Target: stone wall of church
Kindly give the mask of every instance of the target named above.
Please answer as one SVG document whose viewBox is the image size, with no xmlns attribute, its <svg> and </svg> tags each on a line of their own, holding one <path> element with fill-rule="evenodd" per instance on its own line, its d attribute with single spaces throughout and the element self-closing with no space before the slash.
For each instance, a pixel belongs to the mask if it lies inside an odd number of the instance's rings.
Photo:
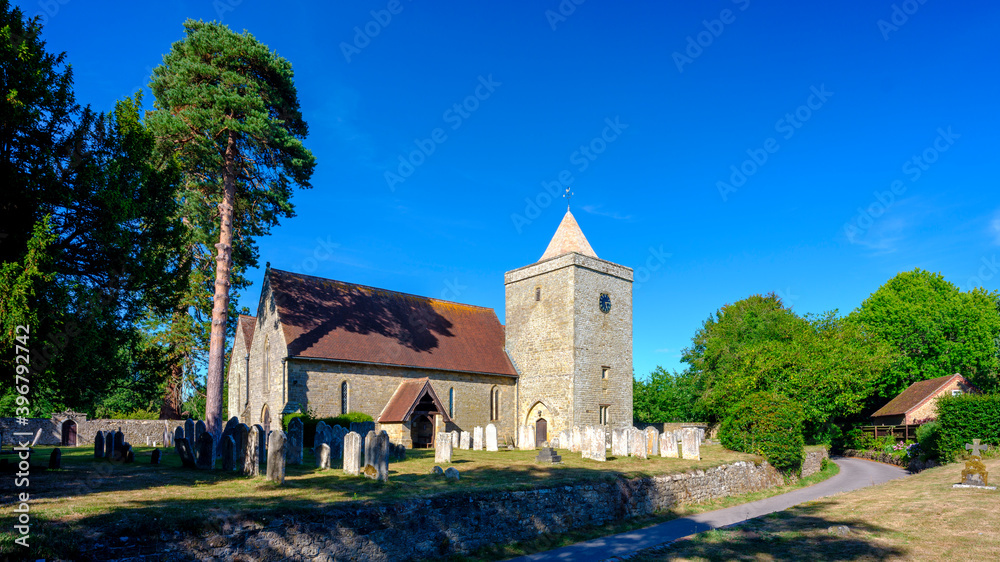
<svg viewBox="0 0 1000 562">
<path fill-rule="evenodd" d="M 514 434 L 516 381 L 513 377 L 341 362 L 293 359 L 288 363 L 289 383 L 289 401 L 319 417 L 333 417 L 342 413 L 342 382 L 348 382 L 348 411 L 366 413 L 376 420 L 402 381 L 427 377 L 445 409 L 449 409 L 449 391 L 454 389 L 454 423 L 447 425 L 446 430 L 473 431 L 473 427 L 495 423 L 500 437 Z M 500 419 L 490 421 L 490 393 L 495 386 L 501 390 Z"/>
<path fill-rule="evenodd" d="M 632 353 L 632 270 L 609 262 L 581 256 L 580 267 L 575 267 L 575 328 L 574 425 L 594 425 L 599 423 L 599 410 L 602 405 L 607 405 L 609 409 L 607 426 L 613 427 L 631 427 L 633 414 L 632 392 L 633 388 Z M 601 293 L 609 294 L 612 306 L 608 313 L 601 312 L 599 301 Z M 604 367 L 608 368 L 607 378 L 603 378 Z"/>
<path fill-rule="evenodd" d="M 281 414 L 287 405 L 285 367 L 282 359 L 287 356 L 287 349 L 270 288 L 269 277 L 265 274 L 257 315 L 257 321 L 254 338 L 251 344 L 249 365 L 250 379 L 248 396 L 244 396 L 243 403 L 235 408 L 238 413 L 229 415 L 237 415 L 248 424 L 264 424 L 265 405 L 269 418 L 270 428 L 281 428 Z"/>
<path fill-rule="evenodd" d="M 229 366 L 227 379 L 228 395 L 228 407 L 226 418 L 228 419 L 234 416 L 241 416 L 246 405 L 246 391 L 248 387 L 248 373 L 249 361 L 247 357 L 246 341 L 241 327 L 238 323 L 231 353 L 229 359 Z"/>
<path fill-rule="evenodd" d="M 517 415 L 519 424 L 534 423 L 538 414 L 548 415 L 548 433 L 552 435 L 572 427 L 574 418 L 573 403 L 574 310 L 573 298 L 574 292 L 573 254 L 548 260 L 509 272 L 505 275 L 506 347 L 520 375 Z"/>
</svg>

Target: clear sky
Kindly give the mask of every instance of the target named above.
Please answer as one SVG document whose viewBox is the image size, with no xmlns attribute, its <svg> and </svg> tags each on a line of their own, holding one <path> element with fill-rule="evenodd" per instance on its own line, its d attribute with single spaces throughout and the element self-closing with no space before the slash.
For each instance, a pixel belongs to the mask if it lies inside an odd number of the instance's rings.
<svg viewBox="0 0 1000 562">
<path fill-rule="evenodd" d="M 317 3 L 224 0 L 100 3 L 78 0 L 16 2 L 26 13 L 46 15 L 44 36 L 51 51 L 66 51 L 74 69 L 77 100 L 107 111 L 115 101 L 144 88 L 150 109 L 149 76 L 182 33 L 185 18 L 220 20 L 237 31 L 247 30 L 291 62 L 317 166 L 312 189 L 294 194 L 298 214 L 260 241 L 261 269 L 250 274 L 258 282 L 238 297 L 238 304 L 256 312 L 264 261 L 277 268 L 494 308 L 504 322 L 503 272 L 537 261 L 566 210 L 558 182 L 571 182 L 573 212 L 599 257 L 634 268 L 634 368 L 643 377 L 659 364 L 671 370 L 703 321 L 719 307 L 752 294 L 775 291 L 798 312 L 851 311 L 894 274 L 918 267 L 937 272 L 959 286 L 997 289 L 1000 278 L 1000 200 L 998 196 L 1000 3 L 932 0 L 625 2 L 602 0 L 516 2 L 374 1 Z"/>
</svg>

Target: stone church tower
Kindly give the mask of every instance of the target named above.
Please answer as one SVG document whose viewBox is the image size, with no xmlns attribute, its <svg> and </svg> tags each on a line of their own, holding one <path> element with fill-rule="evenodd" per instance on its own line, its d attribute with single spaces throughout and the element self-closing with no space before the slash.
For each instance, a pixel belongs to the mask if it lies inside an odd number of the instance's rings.
<svg viewBox="0 0 1000 562">
<path fill-rule="evenodd" d="M 519 374 L 516 402 L 516 424 L 534 426 L 540 435 L 553 436 L 576 425 L 605 424 L 610 427 L 632 426 L 632 292 L 633 270 L 597 257 L 572 214 L 568 210 L 539 262 L 505 273 L 506 320 L 506 348 Z"/>
</svg>

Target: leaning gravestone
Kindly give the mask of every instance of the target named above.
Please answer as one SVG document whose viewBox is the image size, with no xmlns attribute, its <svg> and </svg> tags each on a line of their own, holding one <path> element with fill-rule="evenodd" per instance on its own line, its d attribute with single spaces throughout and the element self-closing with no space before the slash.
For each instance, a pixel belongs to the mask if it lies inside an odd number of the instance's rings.
<svg viewBox="0 0 1000 562">
<path fill-rule="evenodd" d="M 60 448 L 56 447 L 51 451 L 48 467 L 50 469 L 61 469 L 61 452 Z"/>
<path fill-rule="evenodd" d="M 598 425 L 592 429 L 592 433 L 590 443 L 591 450 L 589 455 L 589 459 L 605 463 L 607 450 L 606 443 L 606 433 L 603 425 Z"/>
<path fill-rule="evenodd" d="M 700 460 L 700 444 L 698 438 L 697 428 L 682 428 L 682 443 L 681 454 L 683 459 Z"/>
<path fill-rule="evenodd" d="M 357 476 L 360 472 L 360 468 L 362 450 L 361 445 L 361 436 L 355 432 L 351 431 L 344 436 L 343 441 L 343 469 L 346 474 Z"/>
<path fill-rule="evenodd" d="M 215 459 L 215 442 L 214 438 L 210 432 L 205 431 L 200 434 L 197 441 L 197 457 L 196 462 L 197 468 L 205 470 L 210 470 L 214 469 Z"/>
<path fill-rule="evenodd" d="M 104 442 L 105 440 L 103 431 L 98 430 L 95 435 L 94 446 L 94 458 L 99 459 L 104 458 L 105 448 Z"/>
<path fill-rule="evenodd" d="M 197 467 L 194 455 L 190 445 L 186 438 L 181 437 L 175 440 L 175 446 L 181 460 L 183 467 L 188 468 L 197 468 Z"/>
<path fill-rule="evenodd" d="M 659 456 L 659 434 L 655 427 L 647 427 L 645 431 L 645 435 L 647 446 L 647 452 L 649 457 Z"/>
<path fill-rule="evenodd" d="M 159 465 L 161 457 L 161 451 L 157 448 L 152 451 L 151 458 L 151 465 Z"/>
<path fill-rule="evenodd" d="M 677 441 L 673 432 L 671 431 L 665 431 L 660 437 L 660 456 L 670 458 L 678 458 L 678 452 Z"/>
<path fill-rule="evenodd" d="M 188 440 L 189 444 L 194 442 L 195 434 L 195 423 L 193 419 L 189 418 L 184 422 L 184 437 Z"/>
<path fill-rule="evenodd" d="M 473 433 L 473 450 L 478 451 L 482 451 L 484 448 L 484 439 L 483 428 L 480 426 L 475 426 Z"/>
<path fill-rule="evenodd" d="M 261 426 L 255 425 L 249 429 L 241 473 L 250 477 L 255 477 L 259 475 L 260 452 L 262 447 L 260 442 L 263 438 Z"/>
<path fill-rule="evenodd" d="M 236 461 L 236 444 L 232 435 L 226 435 L 222 438 L 220 447 L 223 464 L 223 470 L 229 472 L 235 470 L 237 466 Z"/>
<path fill-rule="evenodd" d="M 330 469 L 330 446 L 326 443 L 320 443 L 314 450 L 314 454 L 317 468 L 324 469 Z"/>
<path fill-rule="evenodd" d="M 286 447 L 288 452 L 287 461 L 289 465 L 301 465 L 303 457 L 303 447 L 304 431 L 303 424 L 300 418 L 296 417 L 291 420 L 288 425 L 288 432 L 286 442 Z"/>
<path fill-rule="evenodd" d="M 450 434 L 442 432 L 439 432 L 435 441 L 435 463 L 450 463 L 452 455 L 452 443 Z"/>
<path fill-rule="evenodd" d="M 463 450 L 469 450 L 471 447 L 471 434 L 466 431 L 462 431 L 460 437 L 459 448 Z"/>
<path fill-rule="evenodd" d="M 498 443 L 497 430 L 495 425 L 491 423 L 486 426 L 485 434 L 486 444 L 486 450 L 495 452 L 498 451 Z"/>
<path fill-rule="evenodd" d="M 272 431 L 269 436 L 266 478 L 278 484 L 283 484 L 285 478 L 286 458 L 286 437 L 284 432 L 279 429 Z"/>
</svg>

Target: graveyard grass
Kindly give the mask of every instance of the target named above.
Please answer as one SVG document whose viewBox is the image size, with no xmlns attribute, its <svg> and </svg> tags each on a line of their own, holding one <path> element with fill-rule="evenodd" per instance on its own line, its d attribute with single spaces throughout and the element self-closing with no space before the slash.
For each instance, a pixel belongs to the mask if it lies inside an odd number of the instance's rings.
<svg viewBox="0 0 1000 562">
<path fill-rule="evenodd" d="M 712 531 L 677 541 L 667 548 L 642 552 L 629 562 L 728 560 L 841 560 L 864 561 L 889 560 L 1000 560 L 1000 490 L 952 489 L 952 484 L 960 481 L 964 463 L 956 462 L 883 484 L 810 502 L 730 528 Z M 1000 459 L 985 460 L 991 481 L 1000 476 Z M 848 527 L 847 533 L 842 536 L 828 530 L 840 526 Z"/>
<path fill-rule="evenodd" d="M 172 448 L 164 449 L 160 466 L 149 464 L 152 447 L 136 447 L 135 464 L 115 464 L 93 458 L 93 447 L 62 448 L 62 470 L 32 473 L 30 482 L 32 530 L 30 538 L 40 557 L 72 558 L 83 542 L 154 536 L 179 532 L 196 534 L 220 520 L 237 521 L 252 525 L 265 525 L 273 518 L 311 512 L 340 501 L 390 501 L 438 494 L 490 490 L 505 491 L 562 485 L 582 481 L 669 474 L 713 467 L 738 461 L 762 462 L 762 457 L 730 451 L 718 445 L 704 445 L 700 461 L 654 457 L 649 460 L 611 457 L 604 463 L 582 459 L 580 454 L 560 450 L 564 462 L 559 465 L 535 464 L 536 451 L 510 451 L 490 452 L 455 449 L 450 464 L 462 473 L 458 482 L 429 474 L 434 464 L 434 449 L 408 450 L 406 461 L 390 463 L 389 483 L 384 484 L 361 477 L 346 476 L 341 469 L 317 470 L 311 450 L 305 449 L 303 465 L 287 465 L 285 485 L 277 486 L 263 478 L 263 462 L 261 477 L 249 479 L 236 473 L 224 473 L 218 460 L 214 471 L 184 469 Z M 0 531 L 0 554 L 14 553 L 14 534 L 10 528 Z M 37 447 L 32 465 L 45 465 L 52 447 Z M 24 489 L 14 489 L 11 477 L 0 484 L 0 490 L 6 497 Z"/>
</svg>

